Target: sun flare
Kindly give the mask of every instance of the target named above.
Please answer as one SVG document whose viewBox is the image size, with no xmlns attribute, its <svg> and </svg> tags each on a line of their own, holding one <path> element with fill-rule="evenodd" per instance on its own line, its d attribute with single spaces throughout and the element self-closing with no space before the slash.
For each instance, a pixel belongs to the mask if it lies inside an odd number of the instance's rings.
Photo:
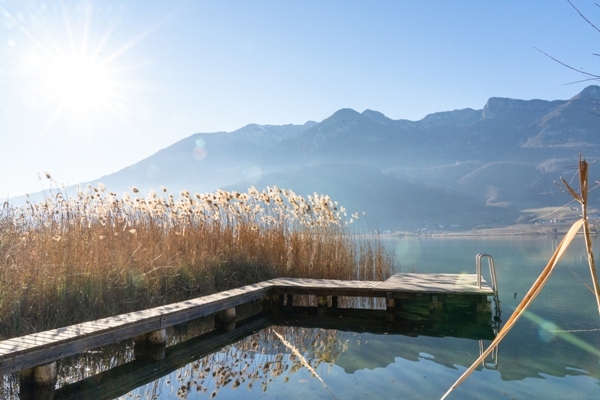
<svg viewBox="0 0 600 400">
<path fill-rule="evenodd" d="M 107 9 L 87 2 L 75 7 L 29 7 L 26 19 L 0 5 L 0 22 L 13 27 L 14 38 L 10 53 L 13 95 L 25 106 L 29 117 L 40 124 L 40 137 L 57 134 L 63 137 L 93 137 L 99 126 L 123 124 L 133 129 L 131 117 L 133 109 L 141 107 L 139 93 L 147 88 L 141 83 L 134 71 L 146 65 L 129 52 L 159 25 L 154 26 L 133 36 L 123 35 L 118 19 Z M 105 23 L 110 17 L 114 21 Z M 117 35 L 122 40 L 114 40 Z"/>
</svg>

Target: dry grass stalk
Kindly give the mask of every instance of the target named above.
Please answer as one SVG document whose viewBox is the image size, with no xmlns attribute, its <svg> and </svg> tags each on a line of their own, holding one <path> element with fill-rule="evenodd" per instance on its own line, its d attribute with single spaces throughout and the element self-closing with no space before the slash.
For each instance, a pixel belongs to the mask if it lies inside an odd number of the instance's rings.
<svg viewBox="0 0 600 400">
<path fill-rule="evenodd" d="M 588 184 L 588 163 L 580 157 L 579 164 L 580 190 L 580 196 L 576 194 L 575 199 L 581 203 L 582 207 L 582 213 L 584 237 L 592 281 L 593 285 L 599 313 L 600 315 L 600 287 L 596 271 L 589 228 L 587 212 Z"/>
</svg>

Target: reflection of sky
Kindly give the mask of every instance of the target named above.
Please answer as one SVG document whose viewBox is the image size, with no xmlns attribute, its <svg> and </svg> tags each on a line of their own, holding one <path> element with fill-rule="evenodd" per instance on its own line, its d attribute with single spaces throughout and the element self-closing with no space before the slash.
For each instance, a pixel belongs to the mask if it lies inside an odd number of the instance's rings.
<svg viewBox="0 0 600 400">
<path fill-rule="evenodd" d="M 315 369 L 325 383 L 326 388 L 303 367 L 292 374 L 289 369 L 277 376 L 267 372 L 268 383 L 266 393 L 262 391 L 260 380 L 255 382 L 251 391 L 248 387 L 247 382 L 234 389 L 230 384 L 219 389 L 216 398 L 227 399 L 258 398 L 264 395 L 271 399 L 330 398 L 347 399 L 387 399 L 392 392 L 395 398 L 424 399 L 439 398 L 456 380 L 479 354 L 478 341 L 465 339 L 344 333 L 339 332 L 337 338 L 348 345 L 347 350 L 340 354 L 334 364 L 322 363 Z M 478 368 L 456 391 L 451 398 L 469 399 L 542 398 L 593 398 L 600 384 L 600 373 L 597 359 L 591 361 L 596 363 L 595 370 L 575 367 L 578 358 L 570 358 L 568 354 L 554 354 L 549 351 L 553 347 L 544 347 L 541 356 L 535 359 L 519 350 L 521 346 L 531 347 L 537 344 L 528 342 L 526 337 L 516 346 L 501 345 L 498 370 Z M 179 387 L 189 381 L 193 381 L 189 367 L 134 392 L 143 396 L 156 389 L 160 399 L 174 399 Z M 513 380 L 504 378 L 505 372 L 514 368 L 529 372 L 529 376 Z M 198 393 L 192 389 L 188 394 L 187 399 L 208 398 L 214 387 L 209 378 L 208 391 Z M 253 356 L 254 365 L 261 365 L 274 360 L 275 355 L 258 353 Z M 214 357 L 213 369 L 228 361 L 225 350 Z M 289 363 L 289 354 L 284 354 L 283 363 Z M 537 338 L 537 332 L 530 332 L 530 338 Z M 557 376 L 558 369 L 563 372 Z"/>
<path fill-rule="evenodd" d="M 245 385 L 233 389 L 229 386 L 221 389 L 215 398 L 220 399 L 242 399 L 266 397 L 270 399 L 325 399 L 329 398 L 346 399 L 387 399 L 391 398 L 414 399 L 438 399 L 445 391 L 466 368 L 462 366 L 455 368 L 445 367 L 426 357 L 420 357 L 416 362 L 397 357 L 391 365 L 373 370 L 363 369 L 349 375 L 342 368 L 335 365 L 322 364 L 316 370 L 327 386 L 326 388 L 304 368 L 292 374 L 288 382 L 284 382 L 286 374 L 281 375 L 269 382 L 267 391 L 263 393 L 258 383 L 251 392 Z M 450 398 L 463 399 L 497 399 L 516 398 L 521 399 L 550 398 L 592 398 L 598 393 L 600 381 L 585 375 L 557 378 L 543 373 L 540 378 L 529 378 L 519 381 L 504 381 L 500 379 L 499 372 L 491 370 L 479 370 L 474 373 Z M 158 399 L 176 399 L 178 373 L 172 373 L 161 381 L 161 386 L 157 388 Z M 188 394 L 187 399 L 209 399 L 210 393 L 199 393 L 193 390 Z M 143 396 L 146 391 L 137 391 L 130 394 L 139 393 Z"/>
</svg>

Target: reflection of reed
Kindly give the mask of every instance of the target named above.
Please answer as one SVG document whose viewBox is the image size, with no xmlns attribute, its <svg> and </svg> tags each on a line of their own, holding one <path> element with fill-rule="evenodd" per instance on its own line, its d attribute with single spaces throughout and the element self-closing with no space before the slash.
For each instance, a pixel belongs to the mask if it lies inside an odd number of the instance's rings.
<svg viewBox="0 0 600 400">
<path fill-rule="evenodd" d="M 283 382 L 288 382 L 293 374 L 305 367 L 315 374 L 318 366 L 323 362 L 332 363 L 348 346 L 338 339 L 338 331 L 326 331 L 318 329 L 309 329 L 288 327 L 284 328 L 279 327 L 264 330 L 222 350 L 189 364 L 177 372 L 176 384 L 168 377 L 162 377 L 160 385 L 177 386 L 176 394 L 184 399 L 192 391 L 210 393 L 210 397 L 215 397 L 225 386 L 234 389 L 245 387 L 250 390 L 260 387 L 262 391 L 266 392 L 270 383 L 275 379 L 283 375 Z M 297 353 L 293 351 L 284 344 L 280 337 L 286 341 L 294 343 Z M 138 395 L 146 396 L 150 387 L 139 388 Z"/>
<path fill-rule="evenodd" d="M 57 385 L 59 387 L 75 382 L 77 382 L 131 361 L 135 358 L 133 340 L 128 340 L 121 343 L 103 347 L 99 349 L 76 355 L 60 360 L 59 367 L 59 379 Z M 206 317 L 195 320 L 191 323 L 179 325 L 168 329 L 169 332 L 167 345 L 172 345 L 183 342 L 192 338 L 213 330 L 214 328 L 214 318 L 210 317 Z"/>
<path fill-rule="evenodd" d="M 238 389 L 244 387 L 248 390 L 259 390 L 266 391 L 270 383 L 277 378 L 287 383 L 293 374 L 303 369 L 302 357 L 315 370 L 323 363 L 334 363 L 341 353 L 347 350 L 347 342 L 340 339 L 340 334 L 334 330 L 324 330 L 315 328 L 273 327 L 262 330 L 207 356 L 200 358 L 153 382 L 132 391 L 143 398 L 154 398 L 153 395 L 168 388 L 179 397 L 186 398 L 191 391 L 207 393 L 214 398 L 223 388 Z M 77 382 L 117 366 L 131 362 L 133 358 L 133 345 L 132 340 L 68 358 L 59 362 L 60 377 L 56 387 L 67 389 L 73 382 Z M 213 318 L 206 318 L 178 327 L 171 332 L 169 345 L 182 344 L 188 340 L 214 330 Z M 19 387 L 18 374 L 4 376 L 0 390 L 0 398 L 18 398 Z M 296 347 L 301 357 L 294 355 L 276 336 L 280 335 Z M 63 394 L 60 388 L 56 393 L 59 399 Z M 68 390 L 64 393 L 74 393 Z M 114 386 L 123 384 L 118 382 Z"/>
<path fill-rule="evenodd" d="M 4 398 L 9 399 L 18 398 L 19 388 L 19 384 L 18 377 L 15 373 L 11 375 L 6 375 L 2 376 L 2 380 L 0 382 L 0 398 Z"/>
</svg>

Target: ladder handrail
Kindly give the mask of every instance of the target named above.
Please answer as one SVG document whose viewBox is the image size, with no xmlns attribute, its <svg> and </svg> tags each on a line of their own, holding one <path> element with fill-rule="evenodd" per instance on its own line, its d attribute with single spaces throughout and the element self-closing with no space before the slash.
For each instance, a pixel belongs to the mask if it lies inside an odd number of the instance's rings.
<svg viewBox="0 0 600 400">
<path fill-rule="evenodd" d="M 499 310 L 499 303 L 500 305 L 498 289 L 495 266 L 493 258 L 490 254 L 480 253 L 476 257 L 476 268 L 477 284 L 480 289 L 481 287 L 482 274 L 481 271 L 481 260 L 484 256 L 488 258 L 488 263 L 490 272 L 491 280 L 491 284 L 494 294 L 494 301 L 495 299 L 497 309 Z"/>
</svg>

